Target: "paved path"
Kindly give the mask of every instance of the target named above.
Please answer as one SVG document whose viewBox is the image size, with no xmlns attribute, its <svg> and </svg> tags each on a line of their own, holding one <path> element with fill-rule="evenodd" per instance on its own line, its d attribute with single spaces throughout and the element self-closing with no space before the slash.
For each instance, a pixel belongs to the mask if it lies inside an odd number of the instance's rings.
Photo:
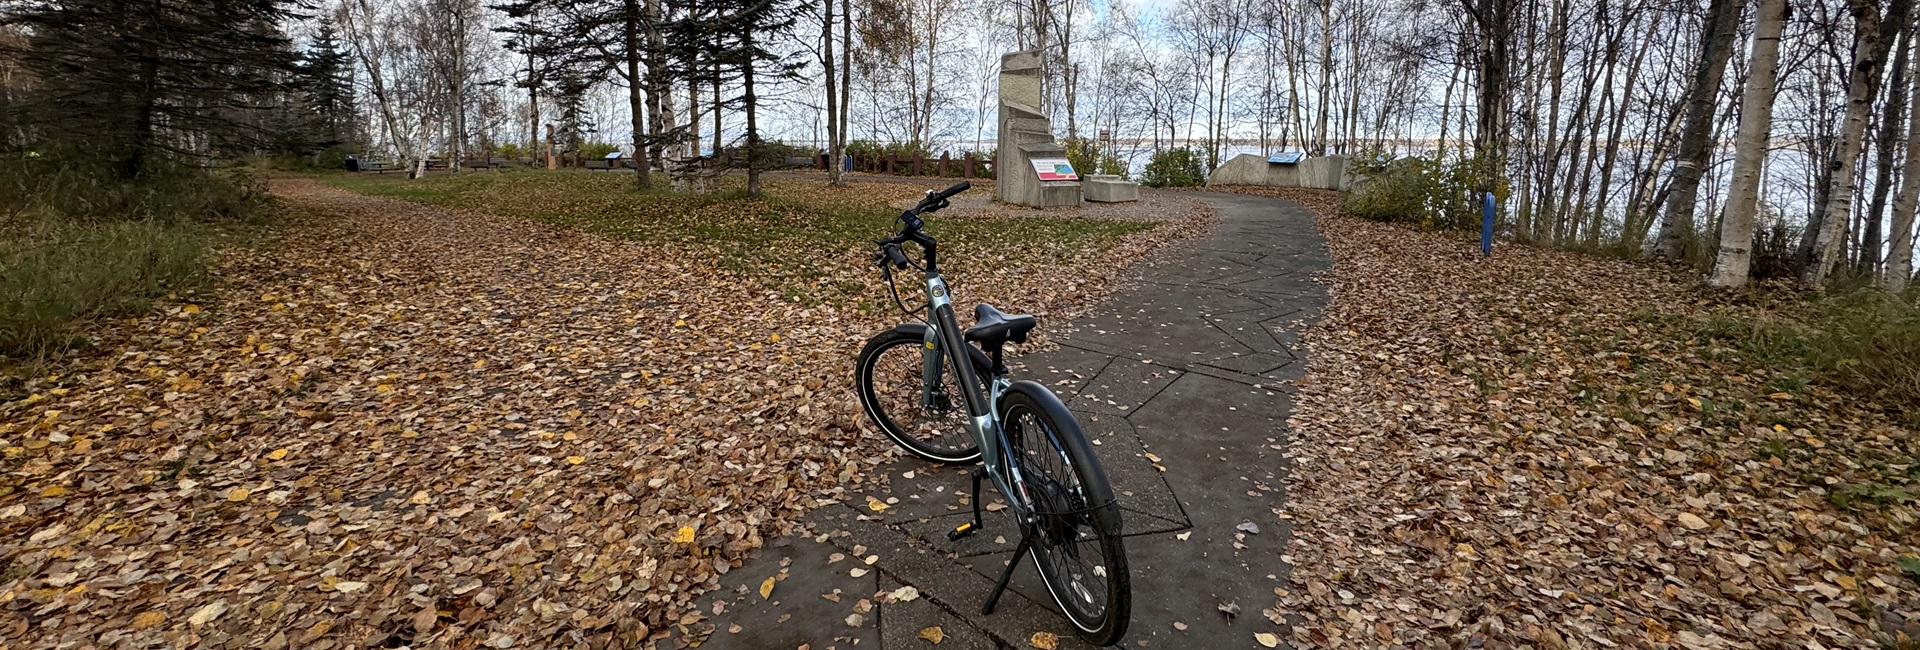
<svg viewBox="0 0 1920 650">
<path fill-rule="evenodd" d="M 1040 379 L 1068 400 L 1096 447 L 1122 501 L 1134 598 L 1132 623 L 1122 647 L 1255 648 L 1255 632 L 1281 632 L 1260 610 L 1273 606 L 1288 569 L 1281 557 L 1289 531 L 1275 513 L 1282 502 L 1284 424 L 1291 402 L 1279 382 L 1300 376 L 1304 365 L 1295 333 L 1318 314 L 1328 297 L 1310 276 L 1330 262 L 1308 212 L 1287 201 L 1207 193 L 1223 221 L 1209 239 L 1168 250 L 1141 267 L 1139 282 L 1118 292 L 1092 314 L 1071 324 L 1060 348 L 1019 358 L 1015 375 Z M 971 514 L 959 494 L 971 488 L 965 469 L 903 458 L 876 469 L 891 474 L 891 489 L 873 495 L 899 502 L 877 515 L 858 502 L 825 507 L 809 516 L 820 538 L 780 540 L 723 581 L 725 588 L 702 602 L 725 601 L 705 648 L 927 648 L 918 632 L 938 625 L 946 637 L 940 649 L 1028 648 L 1033 632 L 1054 632 L 1064 648 L 1082 647 L 1027 561 L 1016 574 L 1013 590 L 992 616 L 977 613 L 1012 548 L 1017 529 L 1004 512 L 988 514 L 985 531 L 954 545 L 943 535 Z M 919 597 L 893 603 L 877 596 L 907 586 L 915 587 Z M 769 601 L 756 593 L 763 579 L 782 574 Z M 1258 535 L 1235 530 L 1248 521 L 1258 525 Z M 1224 605 L 1240 609 L 1232 620 L 1219 609 Z"/>
</svg>

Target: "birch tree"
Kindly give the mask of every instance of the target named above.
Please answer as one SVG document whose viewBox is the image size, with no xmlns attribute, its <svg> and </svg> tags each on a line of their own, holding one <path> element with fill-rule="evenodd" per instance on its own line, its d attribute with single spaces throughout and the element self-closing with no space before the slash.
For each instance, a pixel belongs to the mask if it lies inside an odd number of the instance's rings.
<svg viewBox="0 0 1920 650">
<path fill-rule="evenodd" d="M 1790 11 L 1786 0 L 1762 0 L 1758 10 L 1748 80 L 1743 93 L 1741 115 L 1732 183 L 1721 220 L 1720 245 L 1710 284 L 1721 287 L 1740 287 L 1747 282 L 1751 261 L 1751 248 L 1759 199 L 1758 191 L 1771 137 L 1779 55 L 1780 36 Z"/>
</svg>

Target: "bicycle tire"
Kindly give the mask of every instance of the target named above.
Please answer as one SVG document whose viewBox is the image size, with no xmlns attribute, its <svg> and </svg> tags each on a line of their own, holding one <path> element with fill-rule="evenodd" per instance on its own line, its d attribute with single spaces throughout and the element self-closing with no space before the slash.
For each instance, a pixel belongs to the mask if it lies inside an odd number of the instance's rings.
<svg viewBox="0 0 1920 650">
<path fill-rule="evenodd" d="M 917 403 L 922 392 L 920 363 L 923 338 L 920 333 L 891 329 L 870 338 L 861 351 L 856 366 L 856 386 L 863 408 L 871 420 L 898 446 L 917 457 L 937 463 L 962 464 L 977 462 L 981 456 L 977 441 L 965 426 L 968 419 L 962 396 L 955 392 L 948 396 L 950 400 L 944 413 L 927 413 Z M 912 377 L 913 383 L 899 386 L 883 381 L 884 389 L 876 387 L 876 374 L 891 370 L 890 374 Z M 949 361 L 943 365 L 942 385 L 951 389 L 958 389 Z M 902 356 L 911 361 L 911 370 L 891 367 L 900 364 Z M 896 418 L 914 416 L 908 424 L 915 430 L 910 431 Z M 935 416 L 931 421 L 922 418 L 928 415 Z M 880 367 L 884 361 L 889 367 L 884 370 Z"/>
<path fill-rule="evenodd" d="M 1037 521 L 1029 552 L 1051 596 L 1082 639 L 1099 647 L 1118 644 L 1128 628 L 1131 602 L 1130 581 L 1122 539 L 1122 518 L 1109 481 L 1073 415 L 1055 395 L 1036 381 L 1015 382 L 1001 400 L 1001 422 L 1006 429 L 1008 446 L 1005 452 L 1009 465 L 1018 461 Z M 1089 565 L 1082 556 L 1098 554 Z M 1101 587 L 1097 595 L 1091 587 Z"/>
</svg>

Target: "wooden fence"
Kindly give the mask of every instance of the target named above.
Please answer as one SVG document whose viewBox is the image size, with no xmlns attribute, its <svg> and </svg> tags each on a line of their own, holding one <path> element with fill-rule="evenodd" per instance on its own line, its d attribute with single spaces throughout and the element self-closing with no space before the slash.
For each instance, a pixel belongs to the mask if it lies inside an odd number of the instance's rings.
<svg viewBox="0 0 1920 650">
<path fill-rule="evenodd" d="M 853 161 L 851 171 L 892 175 L 973 178 L 992 178 L 997 164 L 997 158 L 976 157 L 974 153 L 967 153 L 956 159 L 948 152 L 943 151 L 937 159 L 916 153 L 911 159 L 894 154 L 882 156 L 849 156 Z M 816 156 L 816 169 L 828 170 L 828 155 Z"/>
</svg>

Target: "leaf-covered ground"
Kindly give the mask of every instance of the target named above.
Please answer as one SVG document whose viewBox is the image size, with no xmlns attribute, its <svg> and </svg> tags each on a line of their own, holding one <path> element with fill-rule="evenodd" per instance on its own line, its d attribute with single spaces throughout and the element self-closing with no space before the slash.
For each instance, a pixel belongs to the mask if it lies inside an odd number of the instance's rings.
<svg viewBox="0 0 1920 650">
<path fill-rule="evenodd" d="M 1309 331 L 1310 367 L 1293 416 L 1289 503 L 1275 514 L 1294 523 L 1292 586 L 1266 614 L 1291 623 L 1299 647 L 1613 647 L 1758 648 L 1872 647 L 1915 631 L 1914 584 L 1902 573 L 1901 557 L 1915 555 L 1915 436 L 1866 403 L 1784 370 L 1765 368 L 1705 332 L 1716 319 L 1762 318 L 1760 311 L 1696 289 L 1690 278 L 1615 260 L 1503 244 L 1491 260 L 1478 259 L 1477 243 L 1455 236 L 1333 215 L 1333 194 L 1308 191 L 1245 190 L 1294 198 L 1315 208 L 1336 264 L 1324 277 L 1334 297 L 1323 321 Z"/>
<path fill-rule="evenodd" d="M 888 233 L 884 205 L 919 189 L 883 183 L 829 191 L 794 180 L 763 202 L 629 194 L 612 174 L 505 175 L 341 182 L 412 200 L 361 197 L 310 181 L 281 181 L 283 223 L 262 245 L 223 251 L 215 262 L 218 299 L 170 303 L 150 317 L 93 325 L 94 350 L 24 385 L 29 394 L 0 407 L 0 647 L 631 647 L 676 631 L 691 639 L 711 631 L 691 602 L 754 548 L 790 531 L 797 515 L 868 480 L 867 469 L 893 452 L 858 419 L 847 384 L 854 350 L 875 329 L 898 319 L 866 260 L 868 241 Z M 1039 218 L 933 219 L 961 297 L 994 300 L 1061 317 L 1097 298 L 1143 253 L 1206 227 L 1197 202 L 1159 222 Z"/>
</svg>

